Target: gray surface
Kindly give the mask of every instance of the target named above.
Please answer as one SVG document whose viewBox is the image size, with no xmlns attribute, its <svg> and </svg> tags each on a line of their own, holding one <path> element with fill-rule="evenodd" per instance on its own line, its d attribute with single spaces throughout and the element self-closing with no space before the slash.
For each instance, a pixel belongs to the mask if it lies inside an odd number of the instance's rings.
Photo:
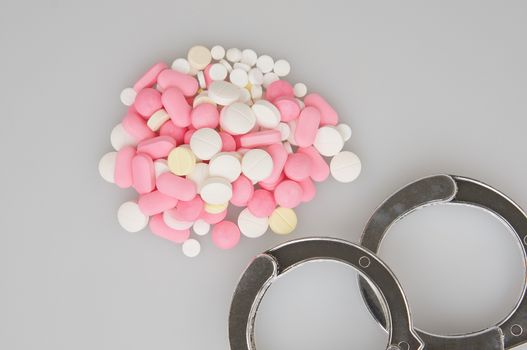
<svg viewBox="0 0 527 350">
<path fill-rule="evenodd" d="M 320 185 L 316 200 L 299 208 L 300 225 L 291 238 L 322 234 L 358 241 L 361 229 L 377 205 L 399 187 L 419 177 L 444 172 L 473 177 L 497 187 L 527 209 L 525 148 L 527 77 L 527 3 L 520 1 L 379 2 L 232 2 L 121 2 L 85 4 L 1 1 L 0 8 L 0 103 L 3 123 L 0 129 L 3 189 L 1 206 L 0 267 L 0 349 L 227 349 L 227 313 L 234 285 L 251 256 L 287 239 L 270 234 L 258 240 L 244 240 L 236 250 L 228 253 L 215 249 L 206 238 L 202 255 L 193 261 L 183 257 L 179 248 L 146 233 L 129 235 L 120 229 L 114 216 L 118 205 L 133 195 L 101 181 L 96 168 L 99 157 L 109 149 L 109 132 L 125 111 L 118 99 L 119 92 L 156 59 L 172 60 L 196 43 L 249 47 L 292 62 L 291 80 L 305 82 L 311 90 L 325 94 L 355 133 L 347 147 L 361 155 L 365 171 L 357 182 L 345 186 L 332 181 Z M 425 209 L 397 225 L 383 244 L 381 256 L 392 266 L 407 291 L 418 327 L 444 333 L 480 329 L 502 318 L 515 303 L 524 271 L 515 244 L 499 222 L 473 209 L 440 207 Z M 327 263 L 301 268 L 273 286 L 264 300 L 257 322 L 257 343 L 261 349 L 382 349 L 387 338 L 368 314 L 358 292 L 354 273 L 344 266 Z M 469 249 L 475 258 L 463 262 L 462 249 Z"/>
</svg>

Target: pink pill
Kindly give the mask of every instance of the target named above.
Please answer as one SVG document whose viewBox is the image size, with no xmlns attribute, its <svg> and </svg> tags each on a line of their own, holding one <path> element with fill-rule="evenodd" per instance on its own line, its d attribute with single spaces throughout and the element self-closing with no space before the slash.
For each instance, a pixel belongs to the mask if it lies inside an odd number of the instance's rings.
<svg viewBox="0 0 527 350">
<path fill-rule="evenodd" d="M 277 143 L 281 143 L 281 134 L 279 130 L 266 130 L 262 131 L 252 132 L 242 135 L 240 138 L 240 142 L 241 146 L 247 148 L 251 148 L 263 146 L 270 145 Z"/>
<path fill-rule="evenodd" d="M 137 145 L 137 151 L 149 155 L 153 159 L 166 158 L 171 150 L 176 146 L 176 141 L 172 137 L 168 136 L 159 136 L 149 139 L 145 140 L 141 142 Z"/>
<path fill-rule="evenodd" d="M 133 87 L 136 92 L 138 92 L 144 88 L 153 86 L 156 82 L 158 76 L 160 72 L 168 68 L 167 64 L 163 62 L 160 62 L 155 64 L 135 83 Z"/>
<path fill-rule="evenodd" d="M 139 91 L 135 99 L 134 106 L 137 112 L 141 115 L 146 118 L 150 117 L 153 113 L 162 108 L 161 96 L 160 92 L 152 88 L 146 88 Z"/>
<path fill-rule="evenodd" d="M 174 124 L 179 127 L 188 127 L 191 123 L 191 119 L 190 115 L 191 111 L 191 108 L 182 92 L 177 87 L 173 87 L 166 90 L 162 95 L 162 103 Z"/>
<path fill-rule="evenodd" d="M 236 224 L 232 222 L 228 221 L 222 221 L 215 225 L 212 231 L 211 237 L 214 244 L 221 249 L 230 249 L 234 247 L 239 243 L 240 239 L 240 231 Z"/>
<path fill-rule="evenodd" d="M 330 173 L 329 167 L 325 160 L 320 154 L 314 147 L 310 146 L 305 148 L 298 148 L 297 153 L 302 153 L 308 155 L 311 159 L 311 172 L 310 176 L 313 181 L 320 182 L 325 181 L 328 177 Z"/>
<path fill-rule="evenodd" d="M 150 216 L 163 213 L 165 211 L 174 208 L 178 202 L 177 199 L 166 195 L 162 193 L 157 190 L 152 191 L 152 192 L 140 195 L 138 201 L 138 205 L 143 214 Z"/>
<path fill-rule="evenodd" d="M 320 123 L 321 115 L 318 109 L 314 107 L 306 107 L 301 111 L 299 116 L 296 122 L 296 125 L 294 137 L 295 141 L 299 147 L 308 147 L 312 145 L 315 139 Z"/>
<path fill-rule="evenodd" d="M 303 195 L 303 191 L 301 185 L 294 181 L 290 180 L 285 180 L 279 184 L 276 188 L 274 192 L 274 196 L 276 203 L 280 206 L 288 208 L 294 208 L 298 206 L 302 201 Z"/>
<path fill-rule="evenodd" d="M 192 126 L 197 129 L 202 128 L 210 128 L 214 129 L 218 126 L 219 122 L 219 113 L 217 107 L 212 104 L 206 103 L 202 103 L 194 108 L 191 113 L 191 118 Z"/>
<path fill-rule="evenodd" d="M 209 87 L 213 80 L 212 79 L 210 76 L 210 71 L 212 64 L 210 64 L 203 70 L 205 79 L 206 87 Z"/>
<path fill-rule="evenodd" d="M 141 141 L 155 136 L 155 134 L 147 125 L 146 120 L 133 109 L 129 109 L 128 112 L 122 121 L 123 128 L 134 138 L 138 141 Z"/>
<path fill-rule="evenodd" d="M 292 85 L 288 81 L 282 80 L 276 80 L 267 87 L 265 94 L 265 99 L 272 102 L 281 97 L 294 98 L 294 90 Z"/>
<path fill-rule="evenodd" d="M 288 97 L 280 97 L 272 103 L 277 107 L 280 112 L 282 122 L 289 122 L 299 117 L 300 111 L 300 107 L 298 103 L 294 98 Z"/>
<path fill-rule="evenodd" d="M 155 174 L 155 170 L 152 158 L 145 154 L 138 153 L 132 160 L 132 180 L 134 189 L 140 194 L 148 193 L 154 190 L 156 183 Z"/>
<path fill-rule="evenodd" d="M 258 185 L 263 189 L 270 191 L 274 191 L 277 186 L 286 178 L 284 173 L 282 171 L 279 175 L 278 179 L 274 181 L 268 181 L 266 180 L 258 182 Z"/>
<path fill-rule="evenodd" d="M 312 171 L 312 161 L 309 155 L 302 153 L 293 153 L 289 154 L 288 158 L 284 167 L 284 172 L 287 177 L 292 180 L 299 181 L 303 180 L 307 178 L 311 175 Z"/>
<path fill-rule="evenodd" d="M 232 196 L 230 202 L 234 205 L 240 207 L 246 206 L 248 202 L 252 197 L 254 192 L 254 187 L 252 183 L 248 178 L 241 174 L 232 184 Z"/>
<path fill-rule="evenodd" d="M 186 241 L 190 236 L 190 229 L 182 230 L 177 230 L 173 229 L 166 225 L 163 219 L 163 214 L 158 214 L 150 218 L 149 226 L 151 231 L 156 235 L 160 237 L 171 241 L 175 243 L 182 243 Z"/>
<path fill-rule="evenodd" d="M 321 115 L 321 119 L 320 124 L 321 126 L 328 125 L 337 125 L 339 120 L 337 112 L 327 102 L 323 97 L 316 93 L 312 93 L 305 96 L 304 101 L 305 106 L 311 106 L 316 108 L 320 111 Z"/>
<path fill-rule="evenodd" d="M 316 187 L 313 181 L 311 178 L 307 178 L 299 182 L 300 186 L 301 186 L 303 191 L 302 202 L 308 202 L 312 200 L 315 197 L 316 193 Z"/>
<path fill-rule="evenodd" d="M 189 222 L 191 221 L 195 221 L 199 218 L 204 207 L 204 202 L 198 195 L 191 200 L 189 201 L 179 201 L 174 209 L 172 209 L 170 213 L 176 220 L 181 221 L 185 221 Z"/>
<path fill-rule="evenodd" d="M 197 79 L 190 75 L 173 70 L 167 69 L 160 73 L 157 79 L 157 82 L 160 88 L 164 91 L 168 89 L 173 87 L 177 88 L 182 92 L 184 96 L 191 96 L 195 95 L 199 87 Z"/>
<path fill-rule="evenodd" d="M 248 202 L 247 207 L 251 213 L 257 217 L 267 217 L 271 215 L 274 210 L 276 206 L 275 200 L 273 194 L 269 191 L 262 189 L 257 189 L 254 193 L 252 197 Z"/>
<path fill-rule="evenodd" d="M 184 139 L 184 144 L 190 144 L 190 140 L 192 136 L 196 130 L 197 129 L 191 128 L 190 130 L 190 128 L 185 132 Z"/>
<path fill-rule="evenodd" d="M 186 128 L 179 127 L 175 125 L 174 124 L 171 120 L 169 120 L 161 126 L 159 132 L 161 136 L 169 136 L 173 138 L 176 142 L 177 145 L 183 144 L 184 140 L 184 136 L 187 130 Z"/>
<path fill-rule="evenodd" d="M 281 143 L 277 143 L 267 147 L 267 151 L 271 157 L 273 162 L 273 169 L 270 176 L 263 180 L 262 182 L 269 183 L 273 183 L 277 181 L 281 174 L 288 157 L 288 153 L 287 152 Z"/>
<path fill-rule="evenodd" d="M 231 152 L 236 151 L 237 147 L 235 139 L 229 134 L 223 131 L 220 131 L 219 134 L 221 138 L 222 142 L 222 152 Z"/>
<path fill-rule="evenodd" d="M 189 201 L 193 199 L 196 195 L 196 186 L 193 181 L 187 179 L 170 173 L 162 173 L 157 179 L 157 187 L 160 192 L 167 195 L 183 201 Z"/>
<path fill-rule="evenodd" d="M 200 218 L 206 222 L 211 225 L 216 224 L 224 220 L 227 215 L 228 210 L 226 208 L 225 210 L 219 213 L 213 214 L 214 213 L 209 213 L 204 210 L 201 213 Z"/>
<path fill-rule="evenodd" d="M 115 182 L 118 187 L 122 188 L 126 188 L 131 187 L 133 183 L 132 174 L 132 159 L 136 156 L 136 151 L 134 147 L 130 146 L 127 146 L 122 148 L 117 152 L 115 169 L 114 174 Z"/>
</svg>

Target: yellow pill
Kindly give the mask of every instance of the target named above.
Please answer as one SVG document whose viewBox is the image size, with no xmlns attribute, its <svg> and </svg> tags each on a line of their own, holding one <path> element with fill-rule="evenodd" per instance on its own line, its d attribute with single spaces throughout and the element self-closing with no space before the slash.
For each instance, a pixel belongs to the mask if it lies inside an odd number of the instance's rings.
<svg viewBox="0 0 527 350">
<path fill-rule="evenodd" d="M 213 214 L 217 214 L 222 212 L 227 209 L 228 205 L 228 203 L 219 204 L 215 204 L 205 203 L 204 208 L 204 210 L 208 213 Z"/>
<path fill-rule="evenodd" d="M 177 175 L 182 176 L 190 174 L 194 168 L 196 163 L 196 157 L 190 149 L 186 147 L 181 146 L 175 148 L 169 153 L 167 161 L 168 166 L 171 172 Z"/>
<path fill-rule="evenodd" d="M 281 207 L 277 207 L 270 216 L 269 221 L 269 225 L 272 231 L 278 234 L 288 234 L 292 232 L 296 228 L 297 224 L 297 218 L 296 214 L 293 209 Z"/>
</svg>

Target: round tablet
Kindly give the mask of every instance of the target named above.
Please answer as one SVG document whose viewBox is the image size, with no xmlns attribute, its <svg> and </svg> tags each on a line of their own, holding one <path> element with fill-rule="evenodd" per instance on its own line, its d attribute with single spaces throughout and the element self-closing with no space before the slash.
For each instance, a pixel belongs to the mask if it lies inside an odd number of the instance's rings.
<svg viewBox="0 0 527 350">
<path fill-rule="evenodd" d="M 239 213 L 238 220 L 238 226 L 242 234 L 250 238 L 257 238 L 263 235 L 267 230 L 269 225 L 269 221 L 268 217 L 256 217 L 246 208 Z"/>
<path fill-rule="evenodd" d="M 263 180 L 271 175 L 273 168 L 273 164 L 272 157 L 265 151 L 261 149 L 251 149 L 243 155 L 241 164 L 242 168 L 242 173 L 248 178 L 254 182 L 257 182 Z"/>
<path fill-rule="evenodd" d="M 124 203 L 119 207 L 117 215 L 119 224 L 128 232 L 137 232 L 142 230 L 148 225 L 149 217 L 143 214 L 139 207 L 137 203 L 133 201 L 129 201 Z"/>
<path fill-rule="evenodd" d="M 247 72 L 239 68 L 235 68 L 230 72 L 229 77 L 230 82 L 240 87 L 244 87 L 249 83 L 248 76 Z"/>
<path fill-rule="evenodd" d="M 113 148 L 117 151 L 126 146 L 133 146 L 135 147 L 138 143 L 136 139 L 132 135 L 127 132 L 121 123 L 118 123 L 112 130 L 110 138 L 111 144 Z"/>
<path fill-rule="evenodd" d="M 197 240 L 193 239 L 187 239 L 182 245 L 182 251 L 184 255 L 191 258 L 195 257 L 199 254 L 201 250 L 201 246 L 199 242 Z"/>
<path fill-rule="evenodd" d="M 338 125 L 337 124 L 336 128 L 339 132 L 342 137 L 344 142 L 348 141 L 351 138 L 352 134 L 352 130 L 350 126 L 346 124 L 342 123 Z"/>
<path fill-rule="evenodd" d="M 213 81 L 210 85 L 208 91 L 208 96 L 216 103 L 220 105 L 225 106 L 229 105 L 238 100 L 240 97 L 241 92 L 239 87 L 229 82 L 225 81 Z"/>
<path fill-rule="evenodd" d="M 266 88 L 271 84 L 274 82 L 279 80 L 279 78 L 276 73 L 272 72 L 268 72 L 270 73 L 265 73 L 263 79 L 263 86 Z"/>
<path fill-rule="evenodd" d="M 120 99 L 123 104 L 127 106 L 131 106 L 134 103 L 137 93 L 133 88 L 127 88 L 123 89 L 120 95 Z"/>
<path fill-rule="evenodd" d="M 335 127 L 327 126 L 322 126 L 317 132 L 313 146 L 318 150 L 321 155 L 329 157 L 333 156 L 340 152 L 343 148 L 344 142 L 339 132 Z"/>
<path fill-rule="evenodd" d="M 250 105 L 251 95 L 251 94 L 248 89 L 242 87 L 241 89 L 240 87 L 240 97 L 239 102 L 242 102 Z"/>
<path fill-rule="evenodd" d="M 194 182 L 196 186 L 197 192 L 199 193 L 203 184 L 204 181 L 208 178 L 209 174 L 208 168 L 208 164 L 204 163 L 197 163 L 191 173 L 190 173 L 185 177 L 188 179 Z"/>
<path fill-rule="evenodd" d="M 251 95 L 254 100 L 257 100 L 262 98 L 263 94 L 263 90 L 261 85 L 252 85 L 251 88 Z"/>
<path fill-rule="evenodd" d="M 342 151 L 333 157 L 330 163 L 330 170 L 332 175 L 336 180 L 340 182 L 347 183 L 354 181 L 359 175 L 362 167 L 361 162 L 358 156 L 352 152 L 346 151 Z"/>
<path fill-rule="evenodd" d="M 298 206 L 302 202 L 303 194 L 303 190 L 300 184 L 294 181 L 290 180 L 284 180 L 275 188 L 274 193 L 274 197 L 277 204 L 282 207 L 289 208 L 294 208 Z"/>
<path fill-rule="evenodd" d="M 228 132 L 233 135 L 239 135 L 247 133 L 252 130 L 256 123 L 256 117 L 252 109 L 246 104 L 241 102 L 237 102 L 223 108 L 220 114 L 220 124 L 222 129 Z"/>
<path fill-rule="evenodd" d="M 259 85 L 263 84 L 263 73 L 257 68 L 253 68 L 249 70 L 248 75 L 249 82 L 254 85 Z"/>
<path fill-rule="evenodd" d="M 212 58 L 211 53 L 208 48 L 199 45 L 191 48 L 188 52 L 187 58 L 192 67 L 198 70 L 202 70 L 211 62 Z"/>
<path fill-rule="evenodd" d="M 102 178 L 106 181 L 111 183 L 115 183 L 115 166 L 116 162 L 117 152 L 108 152 L 100 159 L 98 167 L 99 172 Z"/>
<path fill-rule="evenodd" d="M 175 230 L 186 230 L 192 227 L 193 223 L 194 222 L 188 221 L 177 220 L 172 214 L 171 216 L 170 210 L 166 210 L 168 211 L 163 212 L 163 221 L 164 221 L 166 225 Z"/>
<path fill-rule="evenodd" d="M 246 72 L 250 72 L 248 71 L 252 68 L 250 66 L 246 64 L 241 62 L 238 62 L 233 65 L 234 70 L 235 69 L 240 69 Z"/>
<path fill-rule="evenodd" d="M 159 109 L 151 115 L 147 122 L 147 126 L 153 131 L 158 131 L 164 123 L 165 124 L 170 118 L 170 117 L 166 111 L 165 109 Z"/>
<path fill-rule="evenodd" d="M 301 83 L 296 83 L 294 86 L 294 95 L 299 98 L 301 98 L 305 96 L 307 92 L 307 87 L 305 84 Z"/>
<path fill-rule="evenodd" d="M 207 234 L 210 230 L 210 224 L 201 219 L 199 219 L 195 221 L 192 227 L 193 231 L 198 235 L 202 236 Z"/>
<path fill-rule="evenodd" d="M 190 139 L 190 148 L 195 155 L 200 159 L 205 160 L 209 160 L 222 149 L 222 141 L 220 136 L 217 131 L 211 128 L 202 128 L 195 131 L 192 135 Z"/>
<path fill-rule="evenodd" d="M 205 212 L 209 213 L 210 214 L 218 214 L 224 212 L 228 207 L 229 202 L 226 203 L 220 204 L 215 204 L 205 203 L 204 208 Z"/>
<path fill-rule="evenodd" d="M 192 151 L 188 147 L 180 146 L 175 148 L 169 153 L 167 161 L 168 166 L 171 172 L 177 175 L 182 176 L 190 174 L 193 170 L 195 166 L 196 162 L 196 157 Z"/>
<path fill-rule="evenodd" d="M 281 139 L 282 141 L 286 141 L 289 137 L 291 133 L 291 130 L 288 124 L 286 123 L 280 122 L 276 128 L 277 129 L 280 131 L 281 135 Z"/>
<path fill-rule="evenodd" d="M 222 46 L 218 45 L 215 46 L 211 48 L 211 55 L 213 59 L 218 60 L 223 59 L 225 56 L 225 50 Z"/>
<path fill-rule="evenodd" d="M 257 55 L 255 51 L 251 49 L 244 49 L 242 52 L 241 62 L 251 67 L 255 65 L 257 60 Z"/>
<path fill-rule="evenodd" d="M 202 198 L 206 203 L 213 204 L 223 204 L 229 202 L 232 196 L 232 188 L 231 183 L 227 180 L 223 178 L 217 177 L 210 177 L 205 180 L 201 188 L 200 194 Z"/>
<path fill-rule="evenodd" d="M 273 71 L 280 77 L 287 76 L 290 72 L 291 67 L 288 61 L 287 61 L 283 59 L 282 59 L 275 61 Z"/>
<path fill-rule="evenodd" d="M 240 231 L 238 227 L 232 222 L 228 221 L 222 221 L 214 226 L 211 236 L 214 244 L 221 249 L 230 249 L 236 246 L 240 239 Z"/>
<path fill-rule="evenodd" d="M 267 73 L 272 71 L 274 67 L 274 61 L 272 57 L 268 55 L 262 55 L 257 59 L 256 64 L 256 66 L 260 69 L 262 73 Z"/>
<path fill-rule="evenodd" d="M 214 63 L 210 68 L 209 72 L 209 76 L 212 80 L 216 81 L 220 81 L 224 80 L 227 76 L 228 72 L 225 66 L 220 63 Z"/>
<path fill-rule="evenodd" d="M 234 62 L 238 62 L 240 61 L 242 57 L 242 53 L 240 49 L 236 48 L 231 48 L 227 50 L 226 55 L 227 60 L 234 63 Z"/>
<path fill-rule="evenodd" d="M 256 123 L 262 127 L 271 129 L 275 128 L 279 125 L 281 117 L 280 112 L 276 106 L 266 100 L 257 100 L 251 107 L 256 117 Z"/>
<path fill-rule="evenodd" d="M 224 152 L 216 154 L 209 162 L 209 172 L 210 176 L 216 176 L 221 177 L 233 182 L 240 176 L 241 172 L 241 165 L 238 157 L 231 153 Z"/>
<path fill-rule="evenodd" d="M 281 207 L 279 207 L 274 210 L 269 219 L 269 225 L 272 231 L 277 234 L 288 234 L 292 232 L 296 228 L 297 224 L 297 218 L 296 214 L 293 209 Z"/>
<path fill-rule="evenodd" d="M 172 69 L 179 72 L 186 74 L 190 74 L 189 73 L 191 70 L 191 66 L 188 60 L 184 58 L 179 58 L 175 60 L 174 60 L 171 66 Z"/>
</svg>

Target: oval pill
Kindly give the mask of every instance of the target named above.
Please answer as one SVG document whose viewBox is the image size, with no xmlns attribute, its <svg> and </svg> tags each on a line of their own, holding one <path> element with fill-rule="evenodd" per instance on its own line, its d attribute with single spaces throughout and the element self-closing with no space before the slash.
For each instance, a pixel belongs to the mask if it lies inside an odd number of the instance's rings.
<svg viewBox="0 0 527 350">
<path fill-rule="evenodd" d="M 154 85 L 159 74 L 164 70 L 168 68 L 168 65 L 164 62 L 159 62 L 150 67 L 146 73 L 134 84 L 133 88 L 137 92 L 147 87 L 150 87 Z"/>
<path fill-rule="evenodd" d="M 179 244 L 184 242 L 188 239 L 190 235 L 190 229 L 177 230 L 172 228 L 167 225 L 163 219 L 163 214 L 157 214 L 151 218 L 149 226 L 152 233 L 162 238 Z"/>
<path fill-rule="evenodd" d="M 154 190 L 156 183 L 155 173 L 153 161 L 151 157 L 146 154 L 139 153 L 134 156 L 132 160 L 132 180 L 134 189 L 140 194 L 148 193 Z"/>
<path fill-rule="evenodd" d="M 155 133 L 147 126 L 145 119 L 136 112 L 130 109 L 125 116 L 122 121 L 122 125 L 125 131 L 132 136 L 135 140 L 140 141 L 149 138 L 154 137 Z"/>
<path fill-rule="evenodd" d="M 141 142 L 137 145 L 137 151 L 148 155 L 154 160 L 167 157 L 170 152 L 176 145 L 176 141 L 172 137 L 168 136 L 158 136 L 153 138 L 145 140 Z"/>
<path fill-rule="evenodd" d="M 299 148 L 298 151 L 299 153 L 303 153 L 307 155 L 311 158 L 311 172 L 310 176 L 314 181 L 319 182 L 325 181 L 328 177 L 330 173 L 329 166 L 325 160 L 315 148 L 311 146 L 306 148 Z"/>
<path fill-rule="evenodd" d="M 136 151 L 134 147 L 131 146 L 127 146 L 122 148 L 118 151 L 116 156 L 115 167 L 114 180 L 116 185 L 121 188 L 126 188 L 131 187 L 133 183 L 132 174 L 132 159 L 136 156 Z"/>
<path fill-rule="evenodd" d="M 197 194 L 195 185 L 192 181 L 182 177 L 175 175 L 171 173 L 165 173 L 160 175 L 157 179 L 157 187 L 160 192 L 164 194 L 172 197 L 182 201 L 189 201 L 193 199 Z"/>
<path fill-rule="evenodd" d="M 166 110 L 175 126 L 182 127 L 188 127 L 191 123 L 191 119 L 190 115 L 191 111 L 191 108 L 180 89 L 175 87 L 171 87 L 164 91 L 162 95 L 162 102 L 165 110 Z"/>
<path fill-rule="evenodd" d="M 301 111 L 299 116 L 296 122 L 295 135 L 295 141 L 299 147 L 309 147 L 314 143 L 320 123 L 320 112 L 316 108 L 308 106 Z"/>
<path fill-rule="evenodd" d="M 276 130 L 265 130 L 263 131 L 252 132 L 242 135 L 240 138 L 240 146 L 247 148 L 251 148 L 265 146 L 275 144 L 281 142 L 281 135 L 280 131 Z"/>
<path fill-rule="evenodd" d="M 138 205 L 141 211 L 146 215 L 150 216 L 163 213 L 166 210 L 174 208 L 178 202 L 176 198 L 166 195 L 162 193 L 157 190 L 151 192 L 140 195 L 138 201 Z"/>
<path fill-rule="evenodd" d="M 160 92 L 155 89 L 151 88 L 145 88 L 138 92 L 135 101 L 134 106 L 137 112 L 144 117 L 148 118 L 156 111 L 162 107 L 161 96 Z"/>
<path fill-rule="evenodd" d="M 325 125 L 337 125 L 339 120 L 337 112 L 335 111 L 323 97 L 315 93 L 311 93 L 304 97 L 305 106 L 311 106 L 316 108 L 320 111 L 321 115 L 321 120 L 320 125 L 324 126 Z"/>
<path fill-rule="evenodd" d="M 157 82 L 162 91 L 165 91 L 170 88 L 177 88 L 181 91 L 184 96 L 194 96 L 199 89 L 198 82 L 193 76 L 171 69 L 167 69 L 159 74 Z"/>
<path fill-rule="evenodd" d="M 162 214 L 164 223 L 169 227 L 175 230 L 187 230 L 192 227 L 193 223 L 193 222 L 177 220 L 172 214 L 173 209 L 171 209 L 166 211 Z"/>
</svg>

